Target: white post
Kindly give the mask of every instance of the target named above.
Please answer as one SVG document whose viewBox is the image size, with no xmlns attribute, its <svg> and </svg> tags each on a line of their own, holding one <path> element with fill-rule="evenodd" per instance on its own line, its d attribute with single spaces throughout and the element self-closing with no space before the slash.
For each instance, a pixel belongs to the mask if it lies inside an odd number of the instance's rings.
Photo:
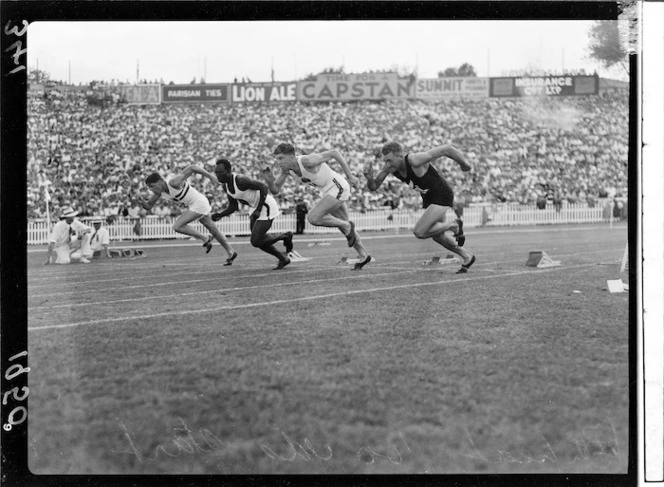
<svg viewBox="0 0 664 487">
<path fill-rule="evenodd" d="M 625 270 L 628 262 L 628 252 L 629 244 L 627 243 L 625 247 L 625 248 L 621 265 L 620 271 L 621 275 Z"/>
<path fill-rule="evenodd" d="M 50 205 L 48 201 L 46 203 L 46 215 L 47 231 L 50 231 Z"/>
<path fill-rule="evenodd" d="M 47 239 L 51 229 L 50 220 L 50 203 L 51 199 L 50 194 L 48 190 L 48 188 L 45 184 L 44 189 L 45 194 L 44 198 L 46 203 L 46 220 L 47 228 L 46 226 L 47 234 Z"/>
</svg>

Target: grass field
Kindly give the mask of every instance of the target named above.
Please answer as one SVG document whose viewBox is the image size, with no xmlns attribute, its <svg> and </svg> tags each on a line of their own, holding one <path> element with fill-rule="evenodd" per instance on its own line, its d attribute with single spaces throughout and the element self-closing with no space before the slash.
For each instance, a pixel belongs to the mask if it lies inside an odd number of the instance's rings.
<svg viewBox="0 0 664 487">
<path fill-rule="evenodd" d="M 447 254 L 431 240 L 419 241 L 411 235 L 361 234 L 375 261 L 359 273 L 336 263 L 343 254 L 353 258 L 340 235 L 329 236 L 330 246 L 307 246 L 323 237 L 295 236 L 296 251 L 312 259 L 272 272 L 275 259 L 236 239 L 239 257 L 232 267 L 221 267 L 226 254 L 218 245 L 206 256 L 198 243 L 176 242 L 144 243 L 147 259 L 98 261 L 89 265 L 43 266 L 45 252 L 29 252 L 29 466 L 34 473 L 214 474 L 283 473 L 626 473 L 628 450 L 628 294 L 608 294 L 605 280 L 617 278 L 627 235 L 626 226 L 585 226 L 470 229 L 466 245 L 479 259 L 467 275 L 455 275 L 458 265 L 423 266 L 424 259 Z M 563 265 L 547 269 L 525 268 L 529 250 L 544 250 Z"/>
</svg>

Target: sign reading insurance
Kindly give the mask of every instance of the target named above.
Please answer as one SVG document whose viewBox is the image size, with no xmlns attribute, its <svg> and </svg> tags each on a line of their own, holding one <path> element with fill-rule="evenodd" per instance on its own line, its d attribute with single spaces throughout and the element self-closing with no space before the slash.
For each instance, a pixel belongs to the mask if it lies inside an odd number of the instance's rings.
<svg viewBox="0 0 664 487">
<path fill-rule="evenodd" d="M 318 75 L 316 81 L 306 81 L 298 82 L 298 101 L 356 100 L 387 99 L 394 98 L 407 98 L 412 97 L 415 90 L 415 78 L 399 78 L 396 73 L 366 73 L 364 74 L 326 74 Z"/>
<path fill-rule="evenodd" d="M 521 97 L 544 96 L 561 96 L 598 94 L 599 88 L 599 78 L 596 76 L 535 76 L 531 77 L 514 77 L 490 78 L 490 97 Z"/>
<path fill-rule="evenodd" d="M 230 100 L 228 84 L 200 84 L 198 85 L 164 85 L 162 88 L 162 103 L 204 103 L 215 102 L 228 103 Z"/>
</svg>

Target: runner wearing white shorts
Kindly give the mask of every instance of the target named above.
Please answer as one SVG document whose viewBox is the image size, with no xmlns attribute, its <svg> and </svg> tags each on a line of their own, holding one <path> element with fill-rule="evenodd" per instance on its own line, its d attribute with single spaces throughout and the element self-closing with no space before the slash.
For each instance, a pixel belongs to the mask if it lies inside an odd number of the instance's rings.
<svg viewBox="0 0 664 487">
<path fill-rule="evenodd" d="M 307 219 L 312 225 L 338 228 L 348 241 L 348 246 L 355 248 L 358 253 L 359 260 L 352 270 L 360 270 L 371 260 L 356 231 L 354 223 L 349 220 L 348 210 L 346 202 L 350 197 L 350 186 L 357 187 L 358 183 L 356 178 L 352 174 L 347 163 L 338 150 L 332 150 L 296 157 L 294 146 L 288 143 L 282 143 L 277 146 L 273 153 L 281 170 L 281 174 L 275 179 L 270 168 L 264 168 L 263 173 L 271 193 L 278 194 L 289 175 L 293 175 L 305 183 L 320 188 L 323 194 L 322 198 L 307 215 Z M 337 161 L 344 171 L 346 178 L 331 169 L 327 163 L 330 159 Z"/>
<path fill-rule="evenodd" d="M 151 210 L 162 196 L 166 199 L 183 203 L 188 207 L 174 222 L 173 228 L 176 232 L 191 236 L 203 241 L 203 246 L 208 254 L 211 250 L 213 237 L 219 242 L 226 251 L 228 255 L 225 265 L 231 265 L 237 255 L 225 236 L 216 226 L 210 217 L 211 207 L 206 197 L 190 185 L 187 178 L 194 174 L 200 174 L 208 178 L 215 184 L 219 184 L 217 178 L 200 167 L 192 165 L 186 168 L 182 173 L 167 181 L 158 173 L 152 173 L 145 180 L 146 184 L 153 194 L 148 200 L 139 197 L 138 202 L 145 210 Z M 207 237 L 188 225 L 196 219 L 209 230 L 212 235 Z"/>
<path fill-rule="evenodd" d="M 274 219 L 281 214 L 277 203 L 273 196 L 269 194 L 267 186 L 263 183 L 244 176 L 232 174 L 232 164 L 226 159 L 220 159 L 216 161 L 215 174 L 223 186 L 229 201 L 228 206 L 222 211 L 212 215 L 212 220 L 216 222 L 222 218 L 237 211 L 240 202 L 254 209 L 250 217 L 251 241 L 252 246 L 256 247 L 276 257 L 280 261 L 273 270 L 279 270 L 292 262 L 287 254 L 293 250 L 293 232 L 286 232 L 275 237 L 268 235 Z M 286 253 L 277 250 L 273 245 L 280 240 L 284 242 Z"/>
</svg>

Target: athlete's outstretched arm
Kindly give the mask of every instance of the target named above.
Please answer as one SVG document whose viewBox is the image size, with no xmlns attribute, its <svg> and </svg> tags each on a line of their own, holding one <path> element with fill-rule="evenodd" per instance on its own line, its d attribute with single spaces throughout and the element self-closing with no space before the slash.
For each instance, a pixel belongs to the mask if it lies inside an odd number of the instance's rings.
<svg viewBox="0 0 664 487">
<path fill-rule="evenodd" d="M 428 151 L 415 153 L 410 154 L 409 160 L 412 167 L 418 167 L 444 156 L 452 159 L 460 165 L 462 171 L 469 171 L 473 168 L 460 151 L 451 144 L 446 144 L 434 148 Z"/>
<path fill-rule="evenodd" d="M 200 167 L 195 165 L 191 165 L 186 168 L 178 175 L 173 178 L 169 182 L 172 186 L 179 189 L 183 182 L 189 177 L 194 174 L 200 174 L 206 177 L 216 185 L 220 184 L 216 176 L 217 175 L 212 174 Z"/>
<path fill-rule="evenodd" d="M 211 215 L 211 219 L 216 222 L 222 218 L 233 213 L 238 210 L 238 204 L 237 200 L 230 196 L 228 196 L 229 203 L 227 207 L 222 210 L 221 212 L 215 213 Z"/>
<path fill-rule="evenodd" d="M 267 183 L 267 187 L 272 194 L 278 194 L 286 180 L 288 176 L 288 172 L 282 171 L 280 175 L 275 179 L 273 173 L 269 167 L 265 167 L 261 172 Z"/>
<path fill-rule="evenodd" d="M 301 161 L 303 166 L 307 169 L 313 169 L 323 163 L 333 159 L 333 150 L 330 150 L 317 153 L 313 153 L 306 155 L 302 156 Z"/>
<path fill-rule="evenodd" d="M 339 163 L 343 170 L 349 182 L 353 187 L 357 187 L 357 178 L 352 174 L 348 165 L 345 159 L 339 151 L 335 149 L 324 151 L 325 152 L 311 154 L 301 157 L 302 165 L 307 169 L 312 169 L 323 163 L 333 159 Z"/>
<path fill-rule="evenodd" d="M 367 188 L 371 191 L 376 191 L 385 179 L 391 172 L 387 164 L 379 172 L 374 178 L 373 171 L 373 162 L 368 162 L 365 166 L 364 174 L 367 180 Z"/>
</svg>

